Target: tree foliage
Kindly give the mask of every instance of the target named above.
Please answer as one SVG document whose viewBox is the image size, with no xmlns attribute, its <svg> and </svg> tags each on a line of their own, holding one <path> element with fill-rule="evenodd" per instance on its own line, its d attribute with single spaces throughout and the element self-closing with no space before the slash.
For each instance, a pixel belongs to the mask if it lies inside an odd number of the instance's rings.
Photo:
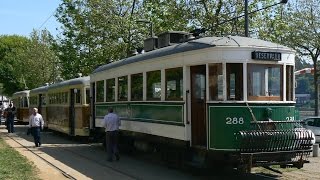
<svg viewBox="0 0 320 180">
<path fill-rule="evenodd" d="M 3 84 L 3 93 L 9 95 L 17 91 L 38 87 L 47 83 L 53 82 L 57 72 L 55 68 L 56 65 L 53 63 L 57 62 L 57 58 L 54 52 L 50 49 L 51 39 L 50 35 L 48 31 L 45 30 L 41 32 L 33 31 L 30 38 L 15 35 L 11 36 L 0 36 L 0 80 Z"/>
</svg>

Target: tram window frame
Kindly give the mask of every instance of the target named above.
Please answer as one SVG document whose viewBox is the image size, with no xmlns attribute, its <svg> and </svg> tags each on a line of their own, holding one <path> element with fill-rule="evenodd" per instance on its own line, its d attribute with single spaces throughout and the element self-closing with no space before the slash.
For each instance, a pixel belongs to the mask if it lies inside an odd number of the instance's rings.
<svg viewBox="0 0 320 180">
<path fill-rule="evenodd" d="M 160 101 L 161 99 L 161 70 L 154 70 L 156 71 L 152 71 L 146 72 L 147 80 L 147 100 L 158 100 Z M 160 89 L 160 90 L 156 91 L 156 88 Z"/>
<path fill-rule="evenodd" d="M 294 80 L 293 82 L 294 74 L 294 66 L 292 65 L 287 65 L 286 68 L 286 100 L 289 101 L 294 101 L 294 96 L 293 98 L 294 94 L 293 92 L 294 88 Z"/>
<path fill-rule="evenodd" d="M 105 86 L 105 81 L 103 80 L 99 81 L 97 81 L 96 84 L 96 102 L 104 102 L 104 98 Z"/>
<path fill-rule="evenodd" d="M 223 69 L 222 63 L 217 63 L 213 64 L 209 64 L 209 99 L 215 101 L 221 101 L 224 99 L 223 94 L 223 89 L 224 91 L 223 84 L 223 72 L 222 67 Z"/>
<path fill-rule="evenodd" d="M 226 79 L 227 91 L 227 100 L 234 100 L 232 101 L 239 100 L 243 100 L 243 64 L 241 63 L 227 63 L 226 66 L 226 75 L 227 81 Z M 231 87 L 233 83 L 234 89 L 234 95 L 232 95 L 232 91 Z"/>
<path fill-rule="evenodd" d="M 183 100 L 183 69 L 182 67 L 179 67 L 175 68 L 165 69 L 165 96 L 166 100 L 171 101 L 179 101 Z M 175 84 L 172 84 L 173 83 Z"/>
<path fill-rule="evenodd" d="M 106 91 L 105 89 L 106 95 L 106 102 L 114 102 L 115 100 L 115 78 L 110 78 L 112 79 L 107 79 L 106 82 Z M 112 83 L 109 82 L 114 82 Z M 110 92 L 111 89 L 111 94 Z"/>
<path fill-rule="evenodd" d="M 122 77 L 118 77 L 118 101 L 128 101 L 128 76 L 120 76 Z M 121 79 L 124 78 L 123 80 Z"/>
<path fill-rule="evenodd" d="M 139 73 L 137 74 L 132 74 L 131 77 L 131 101 L 142 101 L 143 99 L 143 73 Z"/>
<path fill-rule="evenodd" d="M 283 65 L 277 64 L 260 64 L 248 63 L 247 66 L 247 96 L 248 100 L 253 101 L 282 101 L 283 99 Z M 256 80 L 255 82 L 261 83 L 255 86 L 253 81 L 253 74 L 255 71 L 255 74 L 260 76 L 260 79 Z M 279 82 L 278 88 L 274 91 L 269 90 L 272 88 L 274 89 L 275 85 L 274 84 L 276 83 Z M 279 79 L 274 79 L 274 74 L 278 73 Z M 256 89 L 257 94 L 252 91 L 254 91 L 254 87 L 253 86 L 260 89 L 259 92 Z M 275 94 L 269 94 L 273 92 L 278 92 L 279 93 Z M 279 68 L 278 72 L 274 72 L 274 70 Z"/>
</svg>

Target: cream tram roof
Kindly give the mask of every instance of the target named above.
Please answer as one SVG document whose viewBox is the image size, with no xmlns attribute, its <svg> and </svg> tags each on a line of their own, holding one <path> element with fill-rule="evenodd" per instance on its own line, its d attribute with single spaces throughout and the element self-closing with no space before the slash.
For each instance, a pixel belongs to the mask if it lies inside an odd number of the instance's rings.
<svg viewBox="0 0 320 180">
<path fill-rule="evenodd" d="M 13 94 L 13 98 L 15 97 L 24 96 L 30 95 L 29 94 L 30 90 L 23 90 L 25 91 L 20 91 Z"/>
<path fill-rule="evenodd" d="M 264 48 L 272 50 L 278 50 L 294 52 L 293 50 L 285 46 L 267 41 L 245 37 L 235 36 L 228 36 L 226 37 L 206 37 L 170 46 L 155 50 L 142 54 L 131 57 L 115 62 L 103 65 L 94 70 L 93 74 L 110 69 L 137 62 L 141 61 L 150 60 L 154 58 L 185 52 L 190 51 L 213 47 L 238 47 L 247 48 L 245 47 L 252 48 Z"/>
<path fill-rule="evenodd" d="M 30 89 L 30 94 L 37 94 L 38 92 L 38 94 L 47 92 L 49 86 L 44 86 L 36 88 L 35 88 L 31 90 Z"/>
<path fill-rule="evenodd" d="M 53 84 L 48 87 L 48 91 L 49 90 L 55 89 L 62 88 L 70 86 L 81 85 L 85 86 L 90 85 L 90 77 L 88 76 L 84 77 L 82 77 L 68 80 Z"/>
</svg>

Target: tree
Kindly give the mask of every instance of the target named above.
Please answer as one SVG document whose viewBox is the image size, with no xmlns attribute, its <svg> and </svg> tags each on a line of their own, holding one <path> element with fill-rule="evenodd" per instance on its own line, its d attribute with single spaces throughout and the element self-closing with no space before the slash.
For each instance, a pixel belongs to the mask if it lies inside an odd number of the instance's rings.
<svg viewBox="0 0 320 180">
<path fill-rule="evenodd" d="M 57 58 L 54 53 L 50 48 L 51 40 L 51 36 L 48 31 L 44 30 L 40 32 L 34 31 L 33 32 L 30 39 L 26 37 L 14 35 L 15 36 L 0 36 L 0 80 L 4 85 L 3 94 L 10 95 L 17 91 L 28 89 L 32 89 L 54 81 L 55 75 L 58 71 L 54 68 L 53 68 L 57 60 Z"/>
</svg>

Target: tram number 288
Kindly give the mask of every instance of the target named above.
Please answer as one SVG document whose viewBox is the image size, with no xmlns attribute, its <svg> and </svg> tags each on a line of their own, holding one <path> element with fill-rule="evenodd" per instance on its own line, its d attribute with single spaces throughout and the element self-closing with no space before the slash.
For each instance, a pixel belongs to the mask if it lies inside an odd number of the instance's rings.
<svg viewBox="0 0 320 180">
<path fill-rule="evenodd" d="M 244 118 L 242 117 L 226 117 L 226 124 L 231 125 L 240 124 L 244 124 Z"/>
</svg>

